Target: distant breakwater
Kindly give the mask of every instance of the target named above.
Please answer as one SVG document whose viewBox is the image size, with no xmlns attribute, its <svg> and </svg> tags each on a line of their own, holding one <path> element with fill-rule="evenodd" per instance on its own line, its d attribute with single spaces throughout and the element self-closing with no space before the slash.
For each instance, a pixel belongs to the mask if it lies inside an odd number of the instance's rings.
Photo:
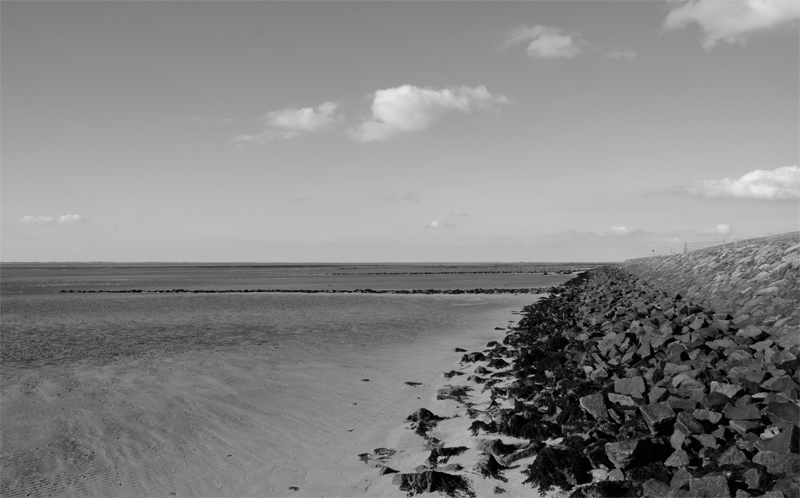
<svg viewBox="0 0 800 498">
<path fill-rule="evenodd" d="M 237 289 L 217 290 L 179 289 L 157 290 L 138 289 L 122 290 L 87 290 L 61 289 L 59 293 L 111 293 L 115 294 L 136 293 L 155 293 L 159 294 L 182 293 L 205 294 L 240 293 L 291 293 L 334 294 L 412 294 L 417 295 L 446 294 L 450 295 L 463 294 L 544 294 L 554 291 L 556 287 L 541 287 L 539 288 L 484 288 L 462 289 L 329 289 Z"/>
<path fill-rule="evenodd" d="M 593 268 L 582 268 L 568 267 L 567 269 L 557 270 L 545 270 L 537 269 L 528 271 L 516 270 L 500 270 L 468 271 L 432 271 L 410 272 L 384 271 L 386 272 L 359 272 L 356 274 L 360 276 L 369 275 L 389 275 L 393 276 L 398 275 L 471 275 L 494 274 L 543 274 L 541 275 L 556 274 L 569 275 L 575 273 L 592 269 Z M 326 275 L 339 276 L 352 276 L 354 273 L 342 272 L 333 272 Z"/>
</svg>

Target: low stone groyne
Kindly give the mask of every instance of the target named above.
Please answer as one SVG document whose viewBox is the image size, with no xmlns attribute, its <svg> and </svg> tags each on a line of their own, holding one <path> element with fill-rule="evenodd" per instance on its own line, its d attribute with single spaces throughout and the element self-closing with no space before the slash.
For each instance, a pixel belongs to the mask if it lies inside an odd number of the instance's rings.
<svg viewBox="0 0 800 498">
<path fill-rule="evenodd" d="M 59 293 L 105 293 L 118 294 L 122 293 L 171 294 L 214 294 L 237 293 L 300 293 L 323 294 L 420 294 L 428 295 L 437 294 L 457 295 L 462 294 L 538 294 L 552 292 L 556 287 L 537 287 L 533 288 L 484 288 L 462 289 L 338 289 L 232 289 L 214 290 L 192 289 L 163 289 L 155 290 L 151 289 L 103 290 L 87 290 L 61 289 Z"/>
<path fill-rule="evenodd" d="M 658 289 L 673 294 L 679 294 L 685 298 L 716 311 L 730 313 L 740 326 L 754 325 L 781 329 L 786 328 L 785 335 L 793 330 L 796 335 L 800 335 L 800 284 L 800 243 L 796 240 L 780 241 L 732 248 L 728 247 L 668 256 L 629 260 L 623 264 L 622 268 Z"/>
</svg>

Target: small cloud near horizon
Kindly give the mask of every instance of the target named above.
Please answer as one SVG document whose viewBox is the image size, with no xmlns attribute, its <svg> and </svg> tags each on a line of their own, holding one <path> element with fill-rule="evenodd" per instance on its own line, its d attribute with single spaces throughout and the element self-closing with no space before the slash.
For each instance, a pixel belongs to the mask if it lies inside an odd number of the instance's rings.
<svg viewBox="0 0 800 498">
<path fill-rule="evenodd" d="M 403 201 L 420 202 L 420 195 L 409 192 L 400 192 L 398 193 L 394 193 L 383 197 L 383 200 L 390 201 Z"/>
<path fill-rule="evenodd" d="M 796 166 L 790 166 L 770 170 L 756 170 L 734 179 L 726 178 L 719 180 L 708 180 L 696 181 L 685 185 L 673 187 L 670 191 L 686 195 L 710 198 L 746 199 L 770 201 L 788 201 L 800 199 L 800 168 Z"/>
<path fill-rule="evenodd" d="M 419 87 L 407 84 L 398 87 L 379 90 L 374 93 L 371 108 L 371 118 L 365 120 L 355 128 L 348 130 L 349 138 L 359 142 L 369 142 L 389 140 L 403 133 L 426 130 L 435 122 L 451 114 L 469 114 L 475 112 L 487 112 L 497 109 L 499 105 L 510 103 L 509 99 L 501 95 L 493 95 L 482 85 L 472 88 L 465 86 L 444 88 L 440 89 Z"/>
<path fill-rule="evenodd" d="M 641 229 L 630 227 L 614 225 L 600 233 L 602 235 L 625 236 L 638 235 L 646 233 Z"/>
<path fill-rule="evenodd" d="M 681 0 L 674 2 L 679 5 L 672 9 L 667 16 L 663 25 L 665 30 L 682 29 L 693 23 L 697 23 L 704 32 L 703 45 L 708 50 L 721 42 L 734 43 L 745 43 L 745 36 L 756 31 L 768 30 L 796 22 L 800 19 L 800 1 L 734 0 Z"/>
<path fill-rule="evenodd" d="M 419 202 L 422 197 L 418 194 L 414 194 L 416 193 L 405 191 L 407 192 L 397 192 L 385 195 L 381 195 L 373 193 L 368 196 L 368 199 L 374 201 L 386 201 L 390 202 L 397 201 Z"/>
<path fill-rule="evenodd" d="M 506 33 L 503 48 L 522 43 L 527 43 L 526 53 L 531 57 L 549 59 L 568 58 L 573 58 L 583 53 L 586 42 L 582 40 L 578 34 L 570 34 L 559 28 L 540 25 L 531 27 L 523 26 L 511 30 Z"/>
<path fill-rule="evenodd" d="M 633 48 L 629 47 L 623 48 L 615 48 L 607 54 L 606 58 L 616 59 L 634 60 L 637 56 L 637 52 Z"/>
<path fill-rule="evenodd" d="M 459 212 L 454 212 L 449 216 L 456 217 L 466 217 L 470 216 L 469 214 L 464 212 L 458 211 Z"/>
<path fill-rule="evenodd" d="M 336 112 L 339 106 L 336 102 L 324 102 L 316 108 L 307 107 L 303 108 L 292 107 L 271 111 L 260 119 L 263 129 L 259 134 L 240 135 L 233 138 L 233 142 L 244 143 L 266 143 L 272 140 L 286 140 L 294 138 L 303 133 L 313 133 L 323 131 L 343 118 Z"/>
<path fill-rule="evenodd" d="M 581 237 L 596 238 L 618 237 L 637 236 L 654 236 L 655 233 L 644 229 L 619 225 L 614 225 L 602 230 L 596 230 L 582 231 L 569 228 L 547 234 L 550 236 L 583 238 Z"/>
<path fill-rule="evenodd" d="M 732 233 L 732 228 L 730 224 L 718 224 L 714 231 L 719 234 L 724 235 L 728 235 Z"/>
<path fill-rule="evenodd" d="M 462 224 L 458 221 L 453 221 L 433 220 L 428 226 L 428 228 L 432 228 L 436 229 L 441 228 L 461 228 Z"/>
<path fill-rule="evenodd" d="M 68 214 L 64 215 L 61 215 L 57 217 L 45 216 L 34 216 L 28 215 L 19 220 L 22 223 L 37 223 L 41 224 L 52 223 L 73 224 L 74 223 L 85 223 L 90 221 L 89 219 L 77 214 Z"/>
<path fill-rule="evenodd" d="M 304 203 L 308 202 L 313 201 L 313 198 L 309 197 L 293 197 L 291 198 L 287 198 L 284 202 L 291 203 Z"/>
</svg>

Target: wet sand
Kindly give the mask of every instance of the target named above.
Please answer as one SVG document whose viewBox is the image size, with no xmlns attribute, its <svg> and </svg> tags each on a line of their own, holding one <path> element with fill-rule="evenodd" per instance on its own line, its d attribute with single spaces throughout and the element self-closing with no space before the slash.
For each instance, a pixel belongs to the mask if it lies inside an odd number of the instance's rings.
<svg viewBox="0 0 800 498">
<path fill-rule="evenodd" d="M 436 390 L 449 382 L 441 374 L 458 367 L 461 355 L 452 348 L 478 349 L 505 335 L 494 327 L 504 327 L 517 316 L 512 313 L 536 299 L 530 296 L 436 297 L 453 300 L 460 306 L 492 305 L 471 317 L 470 326 L 424 332 L 407 342 L 371 340 L 354 348 L 320 342 L 233 346 L 141 355 L 98 364 L 75 362 L 20 370 L 9 380 L 7 374 L 2 387 L 2 496 L 405 496 L 385 474 L 359 460 L 358 455 L 384 446 L 399 450 L 388 465 L 407 473 L 427 458 L 423 439 L 409 430 L 404 418 L 423 406 L 442 416 L 455 415 L 464 407 L 454 401 L 435 401 Z M 468 418 L 460 417 L 439 423 L 440 438 L 452 446 L 467 434 Z M 468 472 L 477 457 L 469 452 L 450 461 L 463 464 L 479 496 L 489 495 L 498 483 Z M 516 490 L 509 483 L 506 496 L 536 493 L 530 487 Z"/>
</svg>

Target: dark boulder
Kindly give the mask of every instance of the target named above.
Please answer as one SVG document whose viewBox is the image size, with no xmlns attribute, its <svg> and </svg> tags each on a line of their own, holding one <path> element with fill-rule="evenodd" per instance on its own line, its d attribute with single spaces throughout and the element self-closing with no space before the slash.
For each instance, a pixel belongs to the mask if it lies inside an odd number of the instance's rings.
<svg viewBox="0 0 800 498">
<path fill-rule="evenodd" d="M 437 391 L 437 400 L 452 399 L 463 403 L 463 397 L 466 396 L 470 388 L 465 386 L 447 386 Z"/>
<path fill-rule="evenodd" d="M 523 472 L 528 477 L 523 483 L 528 483 L 538 488 L 541 493 L 545 493 L 556 487 L 566 490 L 570 490 L 576 485 L 586 483 L 591 481 L 589 460 L 578 450 L 570 447 L 559 447 L 547 446 L 540 451 L 532 464 Z"/>
<path fill-rule="evenodd" d="M 475 471 L 484 477 L 496 479 L 506 482 L 509 481 L 502 475 L 502 471 L 506 469 L 506 467 L 500 464 L 494 456 L 490 454 L 484 454 L 478 461 L 475 467 Z"/>
<path fill-rule="evenodd" d="M 408 422 L 435 422 L 443 420 L 444 418 L 434 414 L 429 410 L 425 408 L 421 408 L 415 412 L 407 417 L 406 420 Z"/>
<path fill-rule="evenodd" d="M 469 362 L 473 362 L 482 361 L 486 360 L 486 356 L 480 352 L 472 352 L 462 356 L 461 361 L 465 363 Z"/>
<path fill-rule="evenodd" d="M 401 491 L 406 491 L 410 497 L 418 494 L 438 492 L 450 497 L 463 498 L 473 498 L 475 495 L 468 480 L 463 476 L 440 472 L 433 470 L 427 470 L 417 473 L 410 473 L 396 474 L 393 478 L 393 484 L 398 485 Z"/>
</svg>

